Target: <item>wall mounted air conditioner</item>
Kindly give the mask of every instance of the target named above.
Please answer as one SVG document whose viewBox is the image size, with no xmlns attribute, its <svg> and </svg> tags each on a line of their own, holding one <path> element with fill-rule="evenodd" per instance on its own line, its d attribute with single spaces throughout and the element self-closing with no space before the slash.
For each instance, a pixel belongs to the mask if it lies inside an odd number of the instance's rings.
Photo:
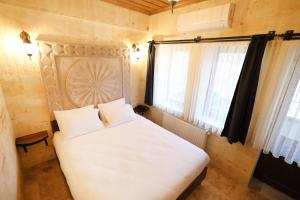
<svg viewBox="0 0 300 200">
<path fill-rule="evenodd" d="M 229 3 L 222 5 L 213 7 L 190 12 L 178 15 L 177 28 L 178 32 L 182 33 L 195 32 L 202 32 L 214 30 L 226 29 L 231 27 L 233 14 L 234 10 L 234 4 L 230 3 Z"/>
</svg>

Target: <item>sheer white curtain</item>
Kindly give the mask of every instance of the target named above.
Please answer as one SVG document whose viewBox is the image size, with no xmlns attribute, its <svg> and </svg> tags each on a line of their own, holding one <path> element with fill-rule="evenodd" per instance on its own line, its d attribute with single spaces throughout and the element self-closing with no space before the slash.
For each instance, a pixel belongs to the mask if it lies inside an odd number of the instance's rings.
<svg viewBox="0 0 300 200">
<path fill-rule="evenodd" d="M 235 89 L 241 70 L 247 49 L 249 43 L 230 43 L 227 44 L 202 45 L 202 54 L 200 64 L 197 66 L 200 70 L 195 74 L 194 88 L 198 88 L 192 92 L 191 107 L 190 105 L 189 110 L 183 118 L 208 131 L 212 132 L 221 133 L 223 128 L 230 105 Z"/>
<path fill-rule="evenodd" d="M 154 79 L 154 106 L 155 106 L 180 118 L 204 129 L 211 132 L 221 133 L 223 128 L 230 105 L 239 76 L 248 46 L 249 42 L 237 42 L 233 43 L 196 44 L 180 45 L 162 45 L 157 47 L 156 60 Z"/>
<path fill-rule="evenodd" d="M 190 60 L 190 46 L 186 45 L 164 45 L 157 47 L 156 52 L 155 66 L 154 79 L 154 93 L 153 102 L 154 106 L 162 110 L 179 117 L 182 116 L 184 104 L 188 72 L 188 68 Z"/>
<path fill-rule="evenodd" d="M 286 162 L 290 164 L 296 162 L 300 168 L 300 82 L 299 84 L 300 76 L 300 42 L 287 41 L 273 47 L 278 49 L 272 52 L 273 55 L 267 55 L 273 58 L 268 64 L 270 69 L 270 75 L 266 77 L 266 81 L 265 85 L 267 85 L 263 90 L 270 94 L 264 96 L 264 100 L 258 100 L 265 108 L 258 116 L 257 120 L 257 124 L 254 129 L 254 136 L 253 142 L 255 147 L 258 147 L 263 149 L 265 153 L 271 152 L 276 157 L 283 156 Z"/>
</svg>

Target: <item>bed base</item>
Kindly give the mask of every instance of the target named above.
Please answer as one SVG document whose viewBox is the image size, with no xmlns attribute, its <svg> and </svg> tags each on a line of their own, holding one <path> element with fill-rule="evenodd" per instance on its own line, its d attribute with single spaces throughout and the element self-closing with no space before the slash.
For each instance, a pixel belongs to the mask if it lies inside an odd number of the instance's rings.
<svg viewBox="0 0 300 200">
<path fill-rule="evenodd" d="M 183 200 L 187 199 L 188 196 L 200 185 L 205 178 L 206 176 L 207 171 L 207 167 L 205 167 L 199 176 L 197 176 L 195 180 L 191 183 L 177 199 L 178 200 Z"/>
<path fill-rule="evenodd" d="M 58 124 L 56 120 L 54 120 L 50 122 L 51 124 L 52 133 L 54 134 L 56 131 L 60 131 L 59 130 Z"/>
</svg>

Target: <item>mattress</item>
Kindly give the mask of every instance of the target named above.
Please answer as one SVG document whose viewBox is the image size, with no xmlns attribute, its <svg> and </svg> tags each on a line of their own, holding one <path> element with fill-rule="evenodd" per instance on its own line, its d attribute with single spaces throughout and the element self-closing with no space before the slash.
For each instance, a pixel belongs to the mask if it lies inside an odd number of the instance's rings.
<svg viewBox="0 0 300 200">
<path fill-rule="evenodd" d="M 172 133 L 164 129 L 143 117 L 140 117 L 136 120 L 125 123 L 115 127 L 106 128 L 71 139 L 64 139 L 59 131 L 54 136 L 54 144 L 59 161 L 72 195 L 75 200 L 160 200 L 167 200 L 176 199 L 202 171 L 209 162 L 209 157 L 203 150 L 184 140 Z"/>
</svg>

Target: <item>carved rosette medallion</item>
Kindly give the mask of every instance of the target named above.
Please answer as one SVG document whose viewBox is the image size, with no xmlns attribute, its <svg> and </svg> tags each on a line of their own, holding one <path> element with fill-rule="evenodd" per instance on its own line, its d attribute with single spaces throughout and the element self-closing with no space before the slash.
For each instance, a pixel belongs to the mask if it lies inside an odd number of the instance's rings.
<svg viewBox="0 0 300 200">
<path fill-rule="evenodd" d="M 97 103 L 106 102 L 113 100 L 119 97 L 124 96 L 127 102 L 130 102 L 130 53 L 129 49 L 122 45 L 113 47 L 98 45 L 73 44 L 45 41 L 39 41 L 39 54 L 40 58 L 39 60 L 43 82 L 44 82 L 45 90 L 47 95 L 50 115 L 50 119 L 54 119 L 53 110 L 61 110 L 74 108 L 91 104 L 99 100 Z M 89 58 L 104 59 L 108 58 L 122 60 L 117 67 L 122 67 L 115 72 L 108 73 L 113 68 L 104 67 L 100 70 L 101 67 L 92 67 L 93 65 L 88 66 L 93 72 L 89 74 L 86 68 L 81 71 L 79 66 L 75 67 L 68 71 L 71 74 L 59 74 L 60 69 L 56 62 L 57 57 L 73 57 L 79 59 L 83 57 Z M 78 80 L 74 74 L 79 73 L 79 71 L 88 77 L 94 77 L 90 74 L 97 74 L 103 76 L 100 82 L 100 78 L 84 80 L 80 78 Z M 114 78 L 115 74 L 119 82 L 112 84 L 109 82 Z M 77 91 L 75 84 L 82 85 Z M 65 84 L 63 91 L 60 84 Z M 112 89 L 110 90 L 111 87 L 117 87 L 117 90 Z M 75 105 L 70 107 L 68 102 Z M 71 79 L 78 81 L 73 83 L 72 83 Z M 116 67 L 116 64 L 111 63 L 112 66 Z M 68 107 L 63 103 L 67 101 Z M 103 91 L 100 96 L 98 91 Z M 59 80 L 63 80 L 63 83 L 60 83 Z M 102 66 L 107 64 L 102 63 Z M 103 75 L 107 74 L 107 77 Z"/>
<path fill-rule="evenodd" d="M 71 101 L 77 106 L 79 107 L 92 104 L 96 105 L 98 103 L 102 102 L 106 102 L 122 97 L 122 84 L 116 84 L 122 81 L 122 76 L 120 77 L 117 73 L 112 63 L 104 62 L 98 62 L 95 60 L 80 59 L 75 61 L 69 70 L 66 77 L 66 92 Z"/>
</svg>

